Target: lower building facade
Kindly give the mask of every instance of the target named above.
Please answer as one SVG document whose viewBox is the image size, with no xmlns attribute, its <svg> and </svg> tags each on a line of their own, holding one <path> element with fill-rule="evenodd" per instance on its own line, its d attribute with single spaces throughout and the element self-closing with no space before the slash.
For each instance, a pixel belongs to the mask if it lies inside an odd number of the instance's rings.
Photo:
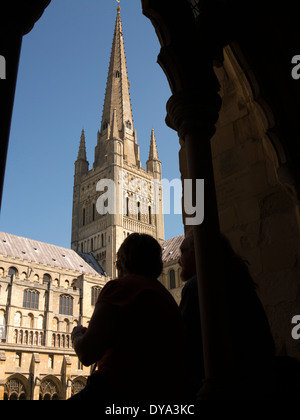
<svg viewBox="0 0 300 420">
<path fill-rule="evenodd" d="M 92 255 L 78 254 L 72 250 L 63 248 L 0 232 L 0 400 L 61 400 L 67 399 L 84 387 L 91 370 L 81 364 L 72 347 L 71 334 L 74 327 L 78 325 L 87 326 L 99 294 L 108 279 L 104 274 Z"/>
</svg>

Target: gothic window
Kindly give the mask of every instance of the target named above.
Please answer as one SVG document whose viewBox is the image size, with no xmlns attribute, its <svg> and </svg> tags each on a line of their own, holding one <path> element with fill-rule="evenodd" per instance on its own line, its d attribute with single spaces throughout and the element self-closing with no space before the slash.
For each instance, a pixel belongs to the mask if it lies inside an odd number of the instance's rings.
<svg viewBox="0 0 300 420">
<path fill-rule="evenodd" d="M 39 301 L 39 292 L 35 290 L 32 290 L 28 289 L 24 291 L 23 300 L 23 307 L 25 308 L 34 309 L 38 309 Z"/>
<path fill-rule="evenodd" d="M 175 276 L 175 272 L 174 270 L 170 270 L 169 275 L 170 285 L 170 289 L 174 289 L 176 286 Z"/>
<path fill-rule="evenodd" d="M 26 395 L 25 388 L 23 384 L 20 380 L 13 378 L 8 381 L 5 385 L 4 390 L 4 400 L 26 400 Z"/>
<path fill-rule="evenodd" d="M 91 303 L 94 307 L 96 303 L 99 295 L 101 291 L 101 288 L 96 286 L 92 288 Z"/>
<path fill-rule="evenodd" d="M 104 121 L 102 128 L 104 130 L 106 130 L 108 127 L 108 122 L 106 121 Z"/>
<path fill-rule="evenodd" d="M 78 393 L 85 387 L 85 383 L 79 380 L 75 380 L 72 385 L 72 391 L 71 389 L 72 396 L 77 394 Z M 82 368 L 82 365 L 79 361 L 78 369 L 81 370 Z M 81 367 L 79 367 L 80 365 Z"/>
<path fill-rule="evenodd" d="M 151 206 L 149 206 L 148 209 L 149 223 L 150 224 L 152 224 L 152 213 Z"/>
<path fill-rule="evenodd" d="M 59 392 L 56 386 L 53 381 L 49 380 L 43 380 L 40 387 L 40 394 L 39 399 L 42 400 L 59 400 Z"/>
<path fill-rule="evenodd" d="M 132 129 L 132 125 L 130 121 L 129 120 L 125 122 L 127 123 L 125 124 L 126 126 L 126 128 L 131 129 Z"/>
<path fill-rule="evenodd" d="M 72 316 L 73 314 L 73 299 L 71 296 L 67 295 L 62 295 L 60 296 L 59 313 L 64 315 L 68 315 Z"/>
<path fill-rule="evenodd" d="M 117 78 L 120 78 L 120 72 L 117 70 L 115 74 L 116 79 Z"/>
</svg>

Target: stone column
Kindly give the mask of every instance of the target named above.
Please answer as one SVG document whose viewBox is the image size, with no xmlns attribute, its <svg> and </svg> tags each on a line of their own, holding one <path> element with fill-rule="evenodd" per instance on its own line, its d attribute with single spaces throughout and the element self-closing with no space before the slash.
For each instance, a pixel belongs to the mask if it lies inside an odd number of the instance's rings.
<svg viewBox="0 0 300 420">
<path fill-rule="evenodd" d="M 40 357 L 38 353 L 33 353 L 31 363 L 30 372 L 32 380 L 32 394 L 31 399 L 34 400 L 39 400 L 40 387 L 41 383 L 40 376 L 39 378 L 40 372 Z"/>
<path fill-rule="evenodd" d="M 0 351 L 0 401 L 4 399 L 4 390 L 6 381 L 5 374 L 5 368 L 6 356 L 4 351 Z"/>
<path fill-rule="evenodd" d="M 194 236 L 201 321 L 206 379 L 211 380 L 228 380 L 228 375 L 232 375 L 234 370 L 232 356 L 231 336 L 229 326 L 225 283 L 223 279 L 222 262 L 219 244 L 220 231 L 212 162 L 210 141 L 215 131 L 215 124 L 218 118 L 218 112 L 221 106 L 221 100 L 217 92 L 209 91 L 206 86 L 202 91 L 187 89 L 172 96 L 167 103 L 167 124 L 177 130 L 180 138 L 184 142 L 186 153 L 186 164 L 187 174 L 183 174 L 183 180 L 187 178 L 191 179 L 193 183 L 193 196 L 195 196 L 196 179 L 204 179 L 204 223 L 192 226 Z M 187 217 L 183 208 L 183 214 Z"/>
</svg>

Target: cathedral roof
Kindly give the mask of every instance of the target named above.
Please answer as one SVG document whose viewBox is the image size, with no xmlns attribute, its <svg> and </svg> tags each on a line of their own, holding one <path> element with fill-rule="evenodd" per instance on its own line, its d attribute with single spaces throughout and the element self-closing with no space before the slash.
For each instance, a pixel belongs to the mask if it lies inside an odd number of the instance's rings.
<svg viewBox="0 0 300 420">
<path fill-rule="evenodd" d="M 184 239 L 184 234 L 179 236 L 175 237 L 163 242 L 162 243 L 161 245 L 163 250 L 162 253 L 162 257 L 163 263 L 166 263 L 174 260 L 178 260 L 180 256 L 180 246 L 182 242 Z"/>
<path fill-rule="evenodd" d="M 91 254 L 78 253 L 74 250 L 26 238 L 3 232 L 0 232 L 0 256 L 16 258 L 23 260 L 57 268 L 70 270 L 84 274 L 94 275 L 92 276 L 104 275 L 103 270 Z"/>
</svg>

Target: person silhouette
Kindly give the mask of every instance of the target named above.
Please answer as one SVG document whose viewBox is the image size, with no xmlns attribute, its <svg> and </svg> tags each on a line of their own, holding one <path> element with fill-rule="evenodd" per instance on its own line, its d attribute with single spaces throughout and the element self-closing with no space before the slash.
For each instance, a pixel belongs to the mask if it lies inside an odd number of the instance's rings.
<svg viewBox="0 0 300 420">
<path fill-rule="evenodd" d="M 97 369 L 90 375 L 87 387 L 70 399 L 74 400 L 99 399 L 127 402 L 132 401 L 144 402 L 149 401 L 175 401 L 183 397 L 185 368 L 183 359 L 184 349 L 184 326 L 178 306 L 172 296 L 157 279 L 162 270 L 162 249 L 158 242 L 149 235 L 134 233 L 126 238 L 118 251 L 116 265 L 118 272 L 118 278 L 108 282 L 101 291 L 88 327 L 77 326 L 72 333 L 73 346 L 81 362 L 86 366 L 96 363 Z"/>
<path fill-rule="evenodd" d="M 228 240 L 224 235 L 220 235 L 220 244 L 224 266 L 224 280 L 226 284 L 230 326 L 233 337 L 233 349 L 235 363 L 239 377 L 244 379 L 250 385 L 251 381 L 256 381 L 258 377 L 268 376 L 275 357 L 275 345 L 265 312 L 256 292 L 256 286 L 252 279 L 246 262 L 238 255 L 234 251 Z M 186 361 L 187 365 L 188 391 L 195 399 L 205 377 L 205 370 L 203 356 L 201 326 L 196 269 L 196 265 L 193 234 L 189 234 L 182 243 L 180 248 L 181 254 L 179 263 L 181 267 L 181 279 L 185 284 L 182 291 L 182 296 L 180 304 L 180 310 L 186 327 L 187 335 Z"/>
</svg>

